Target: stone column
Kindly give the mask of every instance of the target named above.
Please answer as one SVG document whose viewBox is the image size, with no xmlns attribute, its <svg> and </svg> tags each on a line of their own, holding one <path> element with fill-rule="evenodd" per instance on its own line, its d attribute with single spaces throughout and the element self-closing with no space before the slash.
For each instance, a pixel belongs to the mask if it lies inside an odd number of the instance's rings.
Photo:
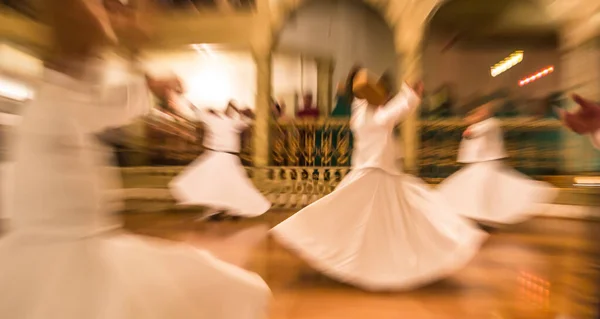
<svg viewBox="0 0 600 319">
<path fill-rule="evenodd" d="M 318 59 L 317 62 L 317 104 L 319 108 L 321 114 L 324 116 L 331 114 L 333 109 L 332 104 L 333 93 L 332 95 L 333 79 L 333 62 L 329 59 Z"/>
<path fill-rule="evenodd" d="M 271 92 L 272 87 L 271 84 L 272 62 L 271 55 L 267 53 L 261 53 L 255 52 L 254 57 L 256 65 L 256 74 L 257 78 L 256 93 L 256 101 L 255 112 L 256 118 L 253 131 L 253 164 L 257 167 L 263 167 L 269 165 L 269 131 Z"/>
<path fill-rule="evenodd" d="M 403 121 L 401 125 L 401 138 L 398 142 L 399 146 L 403 148 L 404 158 L 403 169 L 407 172 L 415 174 L 418 172 L 418 151 L 420 146 L 419 121 L 419 117 L 420 111 L 418 110 L 409 114 Z M 397 52 L 397 81 L 399 88 L 407 81 L 411 85 L 422 78 L 422 69 L 420 52 L 413 44 L 412 49 L 409 47 L 400 48 Z"/>
</svg>

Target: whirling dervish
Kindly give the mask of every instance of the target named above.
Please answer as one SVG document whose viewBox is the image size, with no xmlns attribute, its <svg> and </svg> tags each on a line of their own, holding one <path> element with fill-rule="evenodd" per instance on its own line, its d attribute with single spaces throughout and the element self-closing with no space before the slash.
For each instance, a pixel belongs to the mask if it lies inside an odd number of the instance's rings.
<svg viewBox="0 0 600 319">
<path fill-rule="evenodd" d="M 439 190 L 442 195 L 455 211 L 463 216 L 483 223 L 502 224 L 513 224 L 522 222 L 528 219 L 541 208 L 541 204 L 551 204 L 559 192 L 547 183 L 533 180 L 503 163 L 508 156 L 504 146 L 503 133 L 499 120 L 494 117 L 491 104 L 486 104 L 475 109 L 467 116 L 466 120 L 469 125 L 463 134 L 463 138 L 460 144 L 457 161 L 468 165 L 443 181 L 439 186 Z"/>
<path fill-rule="evenodd" d="M 487 235 L 469 222 L 451 210 L 441 196 L 420 179 L 404 173 L 395 165 L 397 154 L 393 132 L 395 125 L 418 107 L 424 86 L 419 83 L 412 87 L 404 83 L 400 93 L 391 98 L 382 85 L 370 80 L 366 69 L 350 76 L 355 95 L 350 125 L 355 139 L 351 173 L 341 182 L 333 192 L 301 210 L 272 229 L 271 233 L 280 243 L 295 252 L 317 270 L 337 280 L 371 291 L 393 291 L 413 289 L 451 275 L 465 266 L 474 256 Z"/>
<path fill-rule="evenodd" d="M 254 186 L 240 160 L 239 156 L 241 145 L 241 133 L 250 127 L 254 115 L 249 109 L 239 110 L 231 101 L 223 113 L 212 109 L 197 110 L 198 117 L 205 125 L 204 147 L 205 151 L 177 177 L 170 183 L 170 187 L 179 204 L 207 206 L 211 209 L 202 216 L 207 217 L 224 212 L 233 216 L 254 217 L 258 216 L 269 210 L 271 204 Z"/>
<path fill-rule="evenodd" d="M 35 100 L 27 108 L 16 133 L 17 141 L 14 150 L 14 178 L 10 229 L 0 240 L 0 318 L 57 319 L 129 319 L 133 318 L 164 319 L 180 318 L 249 319 L 265 318 L 271 293 L 265 282 L 257 275 L 220 260 L 208 252 L 186 245 L 122 233 L 114 212 L 110 211 L 105 198 L 106 187 L 120 180 L 108 172 L 110 150 L 95 136 L 101 131 L 126 124 L 142 115 L 147 114 L 151 105 L 150 92 L 158 92 L 172 85 L 173 81 L 139 77 L 125 86 L 107 87 L 97 75 L 107 70 L 103 65 L 95 66 L 96 58 L 106 46 L 116 40 L 115 31 L 135 32 L 137 24 L 130 19 L 131 8 L 120 8 L 121 3 L 114 3 L 109 13 L 100 1 L 84 0 L 48 0 L 48 21 L 56 41 L 56 57 L 48 60 Z"/>
</svg>

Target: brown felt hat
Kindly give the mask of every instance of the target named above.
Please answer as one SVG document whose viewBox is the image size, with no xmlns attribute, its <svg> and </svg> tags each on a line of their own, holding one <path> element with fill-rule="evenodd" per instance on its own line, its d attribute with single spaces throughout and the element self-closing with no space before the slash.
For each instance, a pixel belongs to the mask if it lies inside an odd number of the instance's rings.
<svg viewBox="0 0 600 319">
<path fill-rule="evenodd" d="M 361 69 L 357 74 L 354 80 L 353 87 L 353 91 L 354 95 L 358 98 L 367 100 L 369 104 L 374 105 L 382 105 L 387 102 L 388 94 L 387 90 L 382 86 L 378 78 L 366 69 Z"/>
</svg>

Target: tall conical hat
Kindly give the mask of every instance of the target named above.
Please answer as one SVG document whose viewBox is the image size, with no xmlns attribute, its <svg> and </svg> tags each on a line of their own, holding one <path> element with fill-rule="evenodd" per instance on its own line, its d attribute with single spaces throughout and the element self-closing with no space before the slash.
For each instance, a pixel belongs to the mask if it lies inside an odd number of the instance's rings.
<svg viewBox="0 0 600 319">
<path fill-rule="evenodd" d="M 354 94 L 357 98 L 367 100 L 369 104 L 376 105 L 381 105 L 386 104 L 389 93 L 380 83 L 380 79 L 371 73 L 367 69 L 363 69 L 358 72 L 354 80 L 353 86 L 353 90 Z"/>
</svg>

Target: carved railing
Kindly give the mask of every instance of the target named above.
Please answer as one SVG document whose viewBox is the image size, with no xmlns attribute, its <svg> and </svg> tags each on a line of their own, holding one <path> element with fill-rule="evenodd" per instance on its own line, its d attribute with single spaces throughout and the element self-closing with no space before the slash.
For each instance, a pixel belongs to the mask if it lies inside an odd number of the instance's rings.
<svg viewBox="0 0 600 319">
<path fill-rule="evenodd" d="M 289 166 L 310 168 L 317 167 L 348 167 L 351 161 L 352 139 L 348 120 L 340 119 L 324 119 L 313 121 L 294 121 L 274 122 L 271 126 L 271 165 L 285 167 Z M 561 124 L 555 119 L 521 118 L 502 119 L 507 150 L 510 156 L 509 164 L 528 175 L 557 175 L 563 166 L 563 155 L 561 139 Z M 419 122 L 420 140 L 418 154 L 418 169 L 421 176 L 430 179 L 440 179 L 448 176 L 460 167 L 456 160 L 459 143 L 466 125 L 460 119 L 444 119 L 442 120 L 423 120 Z"/>
<path fill-rule="evenodd" d="M 153 116 L 144 122 L 145 126 L 144 129 L 147 140 L 143 149 L 147 153 L 149 164 L 154 165 L 186 165 L 195 159 L 202 151 L 200 142 L 202 137 L 199 127 L 196 123 L 177 118 L 172 118 Z"/>
<path fill-rule="evenodd" d="M 247 168 L 248 173 L 253 178 L 256 185 L 267 198 L 272 202 L 274 207 L 279 208 L 301 208 L 313 202 L 330 193 L 350 171 L 350 167 L 271 167 L 262 168 Z"/>
<path fill-rule="evenodd" d="M 201 155 L 204 150 L 202 144 L 204 129 L 202 123 L 196 123 L 180 118 L 175 118 L 168 114 L 157 111 L 142 122 L 142 137 L 132 133 L 121 143 L 115 144 L 116 151 L 120 166 L 176 166 L 187 165 Z M 244 165 L 252 165 L 252 153 L 251 144 L 252 128 L 242 133 L 242 147 L 240 157 Z M 132 160 L 137 157 L 143 157 L 143 160 Z"/>
<path fill-rule="evenodd" d="M 528 175 L 557 175 L 564 166 L 564 149 L 561 137 L 562 127 L 558 120 L 521 117 L 502 119 L 504 133 L 505 145 L 510 156 L 508 160 L 509 165 Z M 419 172 L 422 177 L 436 179 L 445 178 L 460 168 L 460 164 L 456 163 L 457 153 L 462 134 L 466 127 L 462 120 L 456 119 L 444 119 L 442 120 L 424 120 L 420 122 L 419 129 L 421 138 L 418 152 L 419 160 Z"/>
<path fill-rule="evenodd" d="M 319 120 L 291 121 L 280 121 L 271 123 L 271 155 L 270 162 L 275 166 L 328 167 L 350 167 L 352 147 L 352 136 L 347 119 L 321 119 Z"/>
<path fill-rule="evenodd" d="M 246 172 L 253 181 L 255 185 L 273 204 L 277 208 L 301 208 L 330 193 L 350 171 L 350 167 L 280 167 L 272 166 L 259 168 L 246 165 Z M 169 182 L 183 170 L 183 166 L 173 166 L 171 167 L 130 167 L 121 169 L 123 176 L 125 188 L 133 189 L 152 190 L 142 198 L 147 200 L 157 199 L 162 200 L 169 198 L 167 189 Z M 153 198 L 156 190 L 163 190 L 157 198 Z M 168 196 L 163 195 L 166 191 Z"/>
<path fill-rule="evenodd" d="M 274 167 L 314 169 L 350 168 L 353 139 L 347 119 L 323 119 L 310 121 L 284 121 L 272 122 L 270 126 L 270 165 Z M 550 119 L 518 118 L 502 119 L 504 128 L 506 145 L 510 158 L 508 164 L 529 175 L 557 175 L 564 166 L 564 149 L 561 124 L 556 120 Z M 419 122 L 420 142 L 418 146 L 418 174 L 427 179 L 438 179 L 445 178 L 460 167 L 456 162 L 458 147 L 465 126 L 460 119 L 445 119 L 443 120 L 423 120 Z M 180 124 L 182 128 L 166 130 L 148 127 L 147 134 L 146 152 L 151 155 L 150 160 L 146 165 L 187 165 L 202 153 L 201 141 L 203 134 L 202 125 Z M 252 129 L 242 134 L 242 147 L 241 158 L 244 165 L 252 166 Z M 190 127 L 194 128 L 196 140 L 182 139 L 182 135 L 190 133 Z"/>
</svg>

